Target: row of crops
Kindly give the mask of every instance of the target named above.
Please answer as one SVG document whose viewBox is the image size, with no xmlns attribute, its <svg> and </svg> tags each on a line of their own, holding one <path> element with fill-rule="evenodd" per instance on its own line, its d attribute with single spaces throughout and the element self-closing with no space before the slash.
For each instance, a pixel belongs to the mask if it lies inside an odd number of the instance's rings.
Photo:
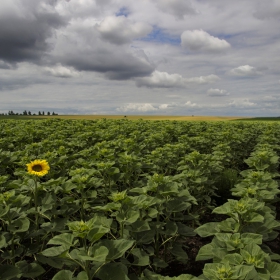
<svg viewBox="0 0 280 280">
<path fill-rule="evenodd" d="M 1 120 L 0 128 L 0 280 L 19 279 L 89 280 L 93 279 L 108 280 L 159 280 L 163 279 L 192 280 L 247 279 L 280 280 L 280 255 L 268 244 L 277 238 L 280 224 L 276 219 L 278 206 L 279 180 L 280 125 L 275 123 L 219 122 L 201 122 L 102 120 L 93 121 L 48 119 L 33 121 Z M 190 264 L 189 241 L 195 238 L 207 239 L 195 258 L 204 265 L 199 273 L 193 273 Z M 190 267 L 189 271 L 175 271 L 179 267 Z"/>
</svg>

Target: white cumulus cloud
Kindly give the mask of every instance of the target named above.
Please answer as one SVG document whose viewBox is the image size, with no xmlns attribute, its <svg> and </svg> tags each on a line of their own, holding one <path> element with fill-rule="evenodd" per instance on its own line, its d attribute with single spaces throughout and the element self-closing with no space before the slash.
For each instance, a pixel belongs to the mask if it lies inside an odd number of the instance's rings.
<svg viewBox="0 0 280 280">
<path fill-rule="evenodd" d="M 136 81 L 136 85 L 139 87 L 146 86 L 144 87 L 159 88 L 166 88 L 179 87 L 183 87 L 184 85 L 184 80 L 182 76 L 178 74 L 170 74 L 166 72 L 161 72 L 156 70 L 148 77 L 138 78 Z"/>
<path fill-rule="evenodd" d="M 256 68 L 249 65 L 242 65 L 244 66 L 240 66 L 231 70 L 230 69 L 230 74 L 234 76 L 248 77 L 252 76 L 256 76 L 261 75 L 261 71 L 260 73 Z"/>
<path fill-rule="evenodd" d="M 136 85 L 139 87 L 161 88 L 182 88 L 192 84 L 202 84 L 213 83 L 219 80 L 220 78 L 216 75 L 212 74 L 207 76 L 193 77 L 189 78 L 185 78 L 178 74 L 170 74 L 166 72 L 162 72 L 155 70 L 149 77 L 137 78 L 136 81 Z"/>
<path fill-rule="evenodd" d="M 221 79 L 216 75 L 212 74 L 211 75 L 205 76 L 195 77 L 186 79 L 187 84 L 188 83 L 201 84 L 214 83 L 218 81 L 219 80 Z"/>
<path fill-rule="evenodd" d="M 46 67 L 44 68 L 44 72 L 52 76 L 61 78 L 65 78 L 78 77 L 80 74 L 76 71 L 73 69 L 66 67 L 65 67 L 60 64 L 55 65 L 57 66 L 51 67 Z"/>
<path fill-rule="evenodd" d="M 208 90 L 207 93 L 208 96 L 226 96 L 231 94 L 225 90 L 221 89 L 216 89 L 218 88 L 214 89 L 212 88 Z"/>
<path fill-rule="evenodd" d="M 190 107 L 196 107 L 199 106 L 195 103 L 190 102 L 192 101 L 187 101 L 185 104 L 185 106 Z"/>
<path fill-rule="evenodd" d="M 189 49 L 193 51 L 201 51 L 218 52 L 226 50 L 230 48 L 231 46 L 226 40 L 217 38 L 217 37 L 212 36 L 208 33 L 203 30 L 186 30 L 188 31 L 184 31 L 181 35 L 181 46 L 184 48 Z"/>
<path fill-rule="evenodd" d="M 129 104 L 122 106 L 116 109 L 117 111 L 122 112 L 144 112 L 142 113 L 156 111 L 159 109 L 155 107 L 152 104 L 148 103 L 129 103 Z"/>
<path fill-rule="evenodd" d="M 102 38 L 114 44 L 119 45 L 131 42 L 133 39 L 143 37 L 152 31 L 152 27 L 149 24 L 141 22 L 134 22 L 128 19 L 124 16 L 108 16 L 103 20 L 97 28 L 101 34 Z"/>
<path fill-rule="evenodd" d="M 243 108 L 249 108 L 256 107 L 257 105 L 256 103 L 252 102 L 248 99 L 243 99 L 239 100 L 233 100 L 228 103 L 229 108 L 230 107 Z"/>
</svg>

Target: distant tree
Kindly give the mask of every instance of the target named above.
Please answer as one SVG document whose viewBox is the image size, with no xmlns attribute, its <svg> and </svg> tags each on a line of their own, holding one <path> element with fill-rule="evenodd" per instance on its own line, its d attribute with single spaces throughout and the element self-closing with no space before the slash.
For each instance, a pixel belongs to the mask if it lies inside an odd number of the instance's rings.
<svg viewBox="0 0 280 280">
<path fill-rule="evenodd" d="M 33 116 L 36 116 L 35 112 L 34 114 L 33 112 Z"/>
<path fill-rule="evenodd" d="M 47 112 L 48 117 L 50 114 L 50 112 Z"/>
<path fill-rule="evenodd" d="M 27 115 L 28 114 L 26 110 L 24 110 L 23 113 L 23 115 Z"/>
<path fill-rule="evenodd" d="M 44 111 L 43 110 L 42 115 L 45 115 Z"/>
<path fill-rule="evenodd" d="M 40 110 L 38 113 L 39 117 L 41 114 Z"/>
<path fill-rule="evenodd" d="M 53 115 L 55 115 L 54 111 L 52 114 Z"/>
<path fill-rule="evenodd" d="M 28 115 L 32 115 L 30 110 L 29 112 L 28 110 Z"/>
</svg>

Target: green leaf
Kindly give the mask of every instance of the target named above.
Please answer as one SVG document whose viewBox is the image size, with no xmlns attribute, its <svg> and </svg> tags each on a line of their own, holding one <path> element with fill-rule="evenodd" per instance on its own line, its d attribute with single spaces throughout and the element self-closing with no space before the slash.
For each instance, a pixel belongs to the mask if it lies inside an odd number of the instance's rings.
<svg viewBox="0 0 280 280">
<path fill-rule="evenodd" d="M 220 231 L 218 227 L 219 223 L 220 222 L 211 222 L 203 225 L 194 230 L 194 232 L 195 232 L 202 237 L 206 237 L 210 236 L 215 235 L 215 233 L 221 232 Z"/>
<path fill-rule="evenodd" d="M 140 266 L 145 266 L 149 265 L 150 261 L 149 259 L 149 255 L 144 251 L 139 248 L 135 248 L 131 251 L 132 255 L 133 253 L 134 259 L 133 265 Z"/>
<path fill-rule="evenodd" d="M 90 256 L 94 259 L 91 260 L 98 262 L 105 262 L 107 256 L 109 252 L 109 251 L 106 246 L 102 246 L 99 244 L 95 244 L 94 246 L 89 248 L 89 252 Z"/>
<path fill-rule="evenodd" d="M 86 272 L 84 271 L 80 272 L 77 276 L 77 280 L 88 280 L 88 277 Z"/>
<path fill-rule="evenodd" d="M 155 230 L 151 230 L 147 231 L 136 233 L 135 240 L 136 238 L 136 243 L 139 244 L 151 244 L 149 243 L 153 242 L 155 234 Z"/>
<path fill-rule="evenodd" d="M 58 256 L 67 251 L 68 251 L 69 247 L 68 245 L 64 245 L 62 246 L 52 247 L 45 250 L 40 253 L 43 255 L 49 257 L 53 257 Z"/>
<path fill-rule="evenodd" d="M 28 231 L 30 224 L 30 222 L 28 218 L 26 217 L 21 217 L 17 219 L 12 221 L 13 222 L 9 225 L 8 226 L 8 230 L 11 232 L 16 233 L 20 232 L 24 232 Z"/>
<path fill-rule="evenodd" d="M 125 215 L 124 221 L 126 225 L 128 225 L 134 223 L 138 219 L 140 215 L 139 210 L 135 211 L 137 210 L 129 210 Z"/>
<path fill-rule="evenodd" d="M 180 212 L 185 210 L 189 208 L 192 205 L 188 202 L 185 202 L 179 199 L 174 199 L 170 201 L 169 200 L 167 204 L 166 205 L 166 210 L 171 213 L 176 212 Z"/>
<path fill-rule="evenodd" d="M 189 258 L 186 252 L 183 250 L 181 245 L 177 243 L 174 243 L 172 249 L 170 251 L 171 254 L 175 256 L 177 260 L 183 263 L 187 263 L 187 262 Z"/>
<path fill-rule="evenodd" d="M 101 267 L 101 268 L 97 274 L 97 277 L 102 280 L 129 280 L 128 276 L 127 275 L 127 267 L 120 263 L 109 263 L 105 265 Z"/>
<path fill-rule="evenodd" d="M 1 204 L 0 209 L 0 217 L 2 217 L 6 215 L 9 211 L 10 210 L 10 206 L 5 206 L 4 208 Z"/>
<path fill-rule="evenodd" d="M 75 238 L 75 236 L 71 233 L 63 233 L 61 234 L 56 236 L 49 240 L 47 244 L 50 245 L 64 245 L 64 246 L 69 248 L 74 245 L 73 242 Z"/>
<path fill-rule="evenodd" d="M 158 258 L 154 258 L 153 261 L 153 266 L 157 267 L 162 268 L 168 267 L 168 264 L 163 260 Z"/>
<path fill-rule="evenodd" d="M 62 268 L 64 265 L 64 260 L 62 259 L 60 259 L 56 257 L 49 258 L 39 254 L 38 255 L 37 253 L 36 258 L 41 264 L 46 264 L 50 266 L 58 269 L 62 269 Z"/>
<path fill-rule="evenodd" d="M 7 240 L 9 233 L 5 232 L 1 232 L 0 237 L 0 248 L 1 248 L 5 247 L 4 248 L 8 246 Z"/>
<path fill-rule="evenodd" d="M 119 240 L 102 240 L 98 243 L 102 246 L 105 246 L 109 251 L 109 252 L 106 258 L 107 261 L 111 261 L 119 258 L 123 256 L 123 255 L 134 243 L 134 241 L 130 240 L 121 239 Z"/>
<path fill-rule="evenodd" d="M 19 269 L 19 268 L 16 267 L 11 265 L 1 265 L 0 268 L 0 280 L 8 280 L 14 278 L 15 278 L 21 273 Z"/>
<path fill-rule="evenodd" d="M 93 257 L 91 257 L 87 254 L 83 248 L 78 248 L 80 249 L 74 249 L 69 253 L 71 257 L 71 259 L 77 260 L 81 262 L 90 260 L 91 262 L 93 259 Z"/>
<path fill-rule="evenodd" d="M 264 217 L 261 215 L 255 212 L 250 212 L 252 213 L 248 213 L 248 216 L 247 214 L 244 220 L 247 222 L 251 223 L 262 222 L 264 221 Z"/>
<path fill-rule="evenodd" d="M 234 253 L 233 254 L 229 254 L 225 256 L 222 260 L 222 262 L 227 262 L 231 265 L 240 265 L 242 263 L 243 259 L 243 258 L 240 254 Z"/>
<path fill-rule="evenodd" d="M 199 261 L 211 259 L 214 257 L 213 252 L 213 245 L 211 244 L 207 244 L 203 246 L 202 246 L 199 251 L 196 257 L 196 261 Z"/>
<path fill-rule="evenodd" d="M 146 221 L 137 220 L 137 221 L 132 224 L 131 227 L 131 231 L 134 232 L 141 232 L 150 230 L 150 227 L 148 222 Z"/>
<path fill-rule="evenodd" d="M 218 224 L 218 230 L 228 232 L 232 232 L 237 233 L 239 231 L 240 225 L 237 221 L 232 218 L 227 218 L 227 219 L 219 223 Z"/>
<path fill-rule="evenodd" d="M 19 261 L 21 262 L 17 262 L 16 265 L 20 270 L 23 277 L 29 278 L 33 278 L 37 277 L 45 272 L 45 271 L 42 266 L 41 266 L 37 263 L 28 263 L 25 261 Z"/>
<path fill-rule="evenodd" d="M 194 236 L 197 234 L 194 231 L 194 229 L 180 222 L 177 222 L 178 230 L 178 234 L 182 235 L 183 236 Z"/>
<path fill-rule="evenodd" d="M 87 236 L 87 239 L 92 243 L 97 241 L 107 233 L 110 232 L 110 228 L 105 227 L 101 226 L 97 227 L 93 227 L 95 228 L 91 229 Z"/>
<path fill-rule="evenodd" d="M 178 228 L 176 223 L 172 221 L 167 221 L 165 225 L 165 229 L 160 231 L 160 233 L 161 233 L 168 236 L 173 236 L 177 234 L 177 232 Z"/>
<path fill-rule="evenodd" d="M 275 262 L 270 262 L 268 263 L 267 264 L 267 269 L 270 273 L 272 279 L 275 280 L 280 280 L 280 264 Z"/>
</svg>

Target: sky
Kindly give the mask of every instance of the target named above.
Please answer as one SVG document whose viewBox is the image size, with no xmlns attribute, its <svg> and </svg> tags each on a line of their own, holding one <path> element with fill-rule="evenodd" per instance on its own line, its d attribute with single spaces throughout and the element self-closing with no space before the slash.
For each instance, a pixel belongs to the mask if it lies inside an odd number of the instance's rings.
<svg viewBox="0 0 280 280">
<path fill-rule="evenodd" d="M 59 114 L 98 115 L 187 115 L 222 116 L 280 116 L 280 0 L 147 0 L 1 0 L 0 19 L 0 113 L 6 113 L 11 110 L 20 113 L 26 110 L 36 114 L 40 111 L 53 111 Z"/>
</svg>

